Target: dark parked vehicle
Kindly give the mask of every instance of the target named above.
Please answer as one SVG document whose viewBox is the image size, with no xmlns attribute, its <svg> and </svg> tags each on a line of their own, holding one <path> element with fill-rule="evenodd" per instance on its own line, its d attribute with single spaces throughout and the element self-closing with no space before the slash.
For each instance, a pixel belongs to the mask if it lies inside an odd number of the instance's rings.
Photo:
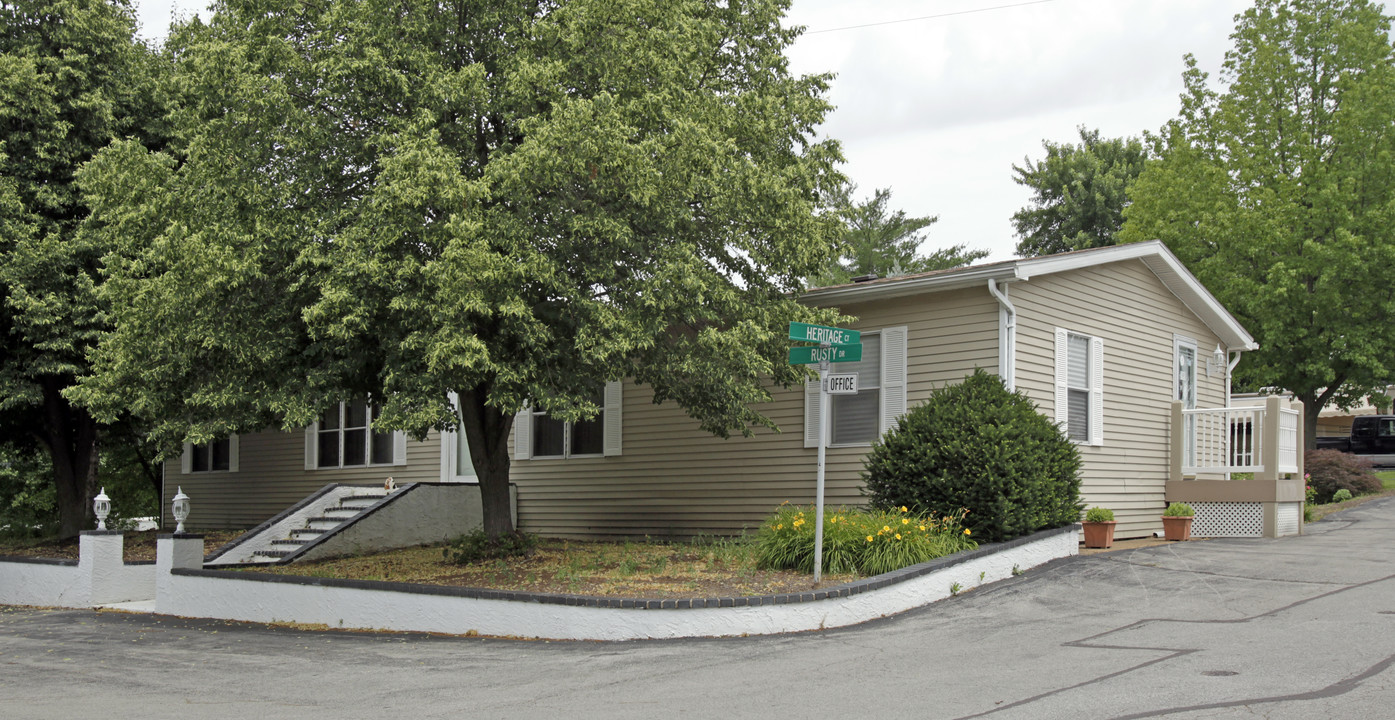
<svg viewBox="0 0 1395 720">
<path fill-rule="evenodd" d="M 1372 416 L 1358 416 L 1354 418 L 1350 437 L 1320 437 L 1316 439 L 1318 449 L 1333 449 L 1367 458 L 1376 466 L 1395 466 L 1395 415 L 1376 415 Z"/>
</svg>

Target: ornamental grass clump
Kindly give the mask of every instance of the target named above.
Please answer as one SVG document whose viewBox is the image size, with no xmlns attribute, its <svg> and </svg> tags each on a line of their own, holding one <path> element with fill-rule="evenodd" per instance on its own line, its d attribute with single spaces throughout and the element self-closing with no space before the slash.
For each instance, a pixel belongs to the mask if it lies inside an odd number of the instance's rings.
<svg viewBox="0 0 1395 720">
<path fill-rule="evenodd" d="M 881 511 L 835 508 L 824 511 L 823 572 L 831 574 L 856 573 L 864 575 L 876 575 L 976 547 L 971 531 L 963 526 L 964 511 L 938 517 L 911 513 L 909 508 Z M 757 534 L 757 563 L 762 569 L 791 569 L 812 573 L 814 564 L 814 535 L 815 509 L 811 506 L 784 505 L 763 523 Z"/>
<path fill-rule="evenodd" d="M 1079 498 L 1080 460 L 1074 443 L 1023 394 L 1007 390 L 998 376 L 979 370 L 962 381 L 933 392 L 926 402 L 910 410 L 875 444 L 865 460 L 864 481 L 873 507 L 887 509 L 907 506 L 914 512 L 940 517 L 968 509 L 967 525 L 982 541 L 999 541 L 1077 522 L 1084 507 Z"/>
</svg>

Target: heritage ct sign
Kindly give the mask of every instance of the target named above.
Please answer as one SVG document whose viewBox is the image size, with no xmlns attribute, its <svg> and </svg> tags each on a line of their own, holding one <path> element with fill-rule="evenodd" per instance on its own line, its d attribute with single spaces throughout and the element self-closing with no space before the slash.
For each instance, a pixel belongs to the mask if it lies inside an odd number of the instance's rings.
<svg viewBox="0 0 1395 720">
<path fill-rule="evenodd" d="M 860 331 L 843 329 L 791 321 L 789 329 L 789 339 L 813 342 L 835 346 L 856 344 L 860 343 Z"/>
<path fill-rule="evenodd" d="M 847 373 L 845 374 L 831 374 L 826 377 L 826 392 L 829 394 L 857 394 L 858 373 Z"/>
</svg>

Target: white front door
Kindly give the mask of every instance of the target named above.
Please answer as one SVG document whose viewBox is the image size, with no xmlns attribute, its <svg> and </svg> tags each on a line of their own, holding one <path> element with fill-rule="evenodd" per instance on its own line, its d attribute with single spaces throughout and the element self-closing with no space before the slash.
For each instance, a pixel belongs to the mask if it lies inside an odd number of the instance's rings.
<svg viewBox="0 0 1395 720">
<path fill-rule="evenodd" d="M 478 479 L 470 455 L 463 427 L 458 425 L 455 430 L 443 432 L 441 436 L 441 482 L 458 482 L 477 483 Z M 453 405 L 459 401 L 453 392 L 451 398 Z"/>
<path fill-rule="evenodd" d="M 1197 395 L 1197 351 L 1195 341 L 1178 337 L 1175 341 L 1175 376 L 1176 392 L 1175 399 L 1181 401 L 1185 410 L 1196 409 Z M 1184 424 L 1184 450 L 1183 465 L 1194 466 L 1196 462 L 1196 432 L 1195 417 L 1187 414 Z"/>
</svg>

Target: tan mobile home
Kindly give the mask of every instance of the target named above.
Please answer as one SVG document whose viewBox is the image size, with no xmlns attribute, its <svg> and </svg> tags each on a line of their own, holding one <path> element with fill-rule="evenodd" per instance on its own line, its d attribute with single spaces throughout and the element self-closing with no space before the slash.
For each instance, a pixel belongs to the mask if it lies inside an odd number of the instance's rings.
<svg viewBox="0 0 1395 720">
<path fill-rule="evenodd" d="M 861 461 L 874 439 L 894 425 L 901 412 L 980 367 L 995 372 L 1030 398 L 1077 442 L 1083 459 L 1083 499 L 1115 510 L 1121 538 L 1158 532 L 1170 480 L 1207 476 L 1211 470 L 1175 448 L 1177 437 L 1200 448 L 1209 437 L 1199 418 L 1174 421 L 1174 412 L 1228 407 L 1229 369 L 1256 342 L 1160 242 L 1148 242 L 815 289 L 805 301 L 856 316 L 865 347 L 861 362 L 835 364 L 835 371 L 860 373 L 860 392 L 831 399 L 828 504 L 861 504 Z M 513 471 L 519 528 L 549 536 L 590 537 L 729 534 L 756 527 L 781 502 L 809 503 L 814 495 L 818 394 L 812 382 L 804 391 L 776 389 L 761 410 L 782 429 L 723 440 L 705 433 L 675 405 L 653 405 L 650 389 L 630 382 L 607 385 L 603 415 L 590 422 L 564 423 L 525 410 L 515 419 Z M 207 462 L 166 465 L 168 494 L 178 485 L 203 500 L 202 527 L 227 527 L 257 523 L 326 483 L 398 481 L 470 482 L 470 469 L 454 432 L 418 443 L 385 434 L 371 441 L 359 407 L 303 433 L 262 433 L 233 440 L 231 468 L 209 471 Z M 320 442 L 342 444 L 349 431 L 366 449 L 349 458 L 322 453 Z"/>
</svg>

